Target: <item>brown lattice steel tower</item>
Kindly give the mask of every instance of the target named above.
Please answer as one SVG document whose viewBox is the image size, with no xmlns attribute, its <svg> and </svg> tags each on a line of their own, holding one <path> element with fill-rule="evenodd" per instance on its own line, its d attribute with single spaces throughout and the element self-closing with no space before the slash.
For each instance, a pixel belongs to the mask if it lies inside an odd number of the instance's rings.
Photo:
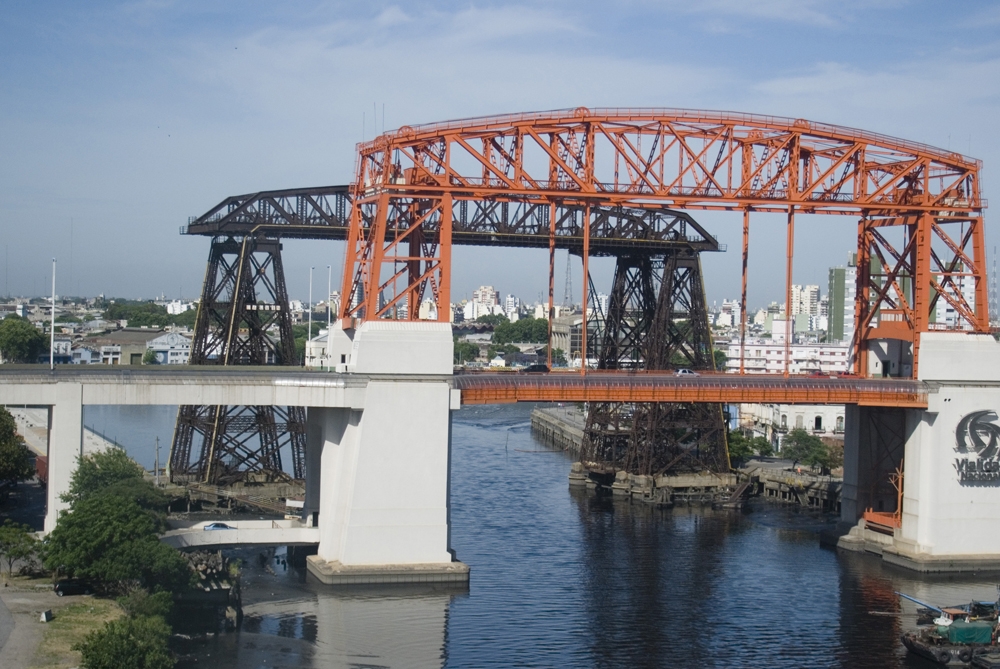
<svg viewBox="0 0 1000 669">
<path fill-rule="evenodd" d="M 698 251 L 678 249 L 659 256 L 637 255 L 618 256 L 602 337 L 596 338 L 594 355 L 601 370 L 666 370 L 678 368 L 714 370 L 714 360 Z M 720 404 L 694 403 L 591 403 L 581 459 L 591 470 L 607 473 L 623 470 L 636 474 L 656 475 L 670 473 L 706 471 L 721 472 L 729 469 L 724 418 Z"/>
<path fill-rule="evenodd" d="M 213 239 L 197 317 L 189 365 L 297 365 L 287 291 L 281 259 L 281 242 L 257 233 L 241 236 L 218 236 Z M 282 457 L 283 452 L 290 454 L 293 478 L 304 478 L 305 413 L 302 407 L 256 406 L 210 406 L 186 405 L 179 408 L 170 456 L 170 478 L 176 482 L 196 482 L 224 485 L 243 479 L 249 472 L 270 481 L 287 478 Z"/>
</svg>

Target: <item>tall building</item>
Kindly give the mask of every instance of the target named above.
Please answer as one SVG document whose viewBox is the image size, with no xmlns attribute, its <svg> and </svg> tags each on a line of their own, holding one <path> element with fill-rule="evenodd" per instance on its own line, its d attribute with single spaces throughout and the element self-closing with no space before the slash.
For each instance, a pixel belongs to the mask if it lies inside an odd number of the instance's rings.
<svg viewBox="0 0 1000 669">
<path fill-rule="evenodd" d="M 481 305 L 488 309 L 499 304 L 499 293 L 495 290 L 493 286 L 481 286 L 473 292 L 472 301 Z"/>
<path fill-rule="evenodd" d="M 517 320 L 519 313 L 521 304 L 520 299 L 513 295 L 508 294 L 504 301 L 504 313 L 508 319 L 513 322 Z"/>
<path fill-rule="evenodd" d="M 811 316 L 819 316 L 819 287 L 816 285 L 792 285 L 792 296 L 791 315 L 805 314 Z"/>
<path fill-rule="evenodd" d="M 856 285 L 856 262 L 852 253 L 847 267 L 834 267 L 829 269 L 828 302 L 828 341 L 835 342 L 848 342 L 853 340 Z"/>
</svg>

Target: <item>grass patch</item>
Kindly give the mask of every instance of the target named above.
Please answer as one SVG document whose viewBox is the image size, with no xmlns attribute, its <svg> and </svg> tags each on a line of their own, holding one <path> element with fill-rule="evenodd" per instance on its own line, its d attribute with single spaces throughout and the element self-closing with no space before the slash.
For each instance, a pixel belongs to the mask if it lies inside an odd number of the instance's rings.
<svg viewBox="0 0 1000 669">
<path fill-rule="evenodd" d="M 54 610 L 55 617 L 52 622 L 46 624 L 46 628 L 32 665 L 32 669 L 57 669 L 80 666 L 81 654 L 71 649 L 73 645 L 83 640 L 90 632 L 100 629 L 107 622 L 121 617 L 124 613 L 114 600 L 83 596 L 80 601 L 68 606 Z"/>
</svg>

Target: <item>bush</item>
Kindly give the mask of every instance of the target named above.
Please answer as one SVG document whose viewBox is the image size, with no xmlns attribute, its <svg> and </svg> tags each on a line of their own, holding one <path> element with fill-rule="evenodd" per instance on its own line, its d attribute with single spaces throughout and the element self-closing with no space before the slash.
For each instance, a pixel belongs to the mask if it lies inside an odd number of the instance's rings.
<svg viewBox="0 0 1000 669">
<path fill-rule="evenodd" d="M 137 589 L 116 600 L 128 617 L 159 617 L 165 620 L 169 618 L 173 607 L 173 599 L 171 593 L 162 591 L 151 594 L 146 589 Z"/>
<path fill-rule="evenodd" d="M 82 653 L 82 666 L 86 669 L 170 669 L 175 665 L 167 646 L 170 630 L 164 620 L 157 616 L 149 617 L 127 617 L 107 623 L 103 628 L 88 635 L 83 642 L 73 647 Z"/>
<path fill-rule="evenodd" d="M 843 459 L 841 453 L 839 460 L 829 447 L 819 438 L 809 434 L 805 430 L 797 428 L 790 431 L 783 441 L 781 451 L 782 457 L 811 466 L 829 469 L 841 465 Z"/>
</svg>

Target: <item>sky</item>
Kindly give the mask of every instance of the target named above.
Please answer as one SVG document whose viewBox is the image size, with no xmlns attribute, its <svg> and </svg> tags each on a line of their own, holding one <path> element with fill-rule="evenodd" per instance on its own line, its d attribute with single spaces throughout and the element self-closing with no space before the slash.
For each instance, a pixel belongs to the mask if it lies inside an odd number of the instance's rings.
<svg viewBox="0 0 1000 669">
<path fill-rule="evenodd" d="M 954 150 L 983 160 L 983 194 L 987 199 L 1000 188 L 1000 130 L 1000 3 L 862 0 L 636 0 L 617 3 L 551 0 L 524 2 L 240 2 L 150 0 L 120 3 L 6 0 L 0 19 L 0 233 L 3 295 L 48 294 L 52 256 L 58 257 L 57 294 L 133 297 L 197 297 L 209 250 L 208 238 L 180 236 L 179 227 L 230 195 L 273 189 L 348 183 L 354 178 L 355 143 L 396 127 L 479 115 L 578 107 L 684 107 L 772 114 L 856 127 Z M 460 300 L 484 283 L 533 303 L 548 288 L 545 251 L 460 247 L 454 251 L 453 300 Z M 829 266 L 843 265 L 856 244 L 856 221 L 845 217 L 797 217 L 794 283 L 826 285 Z M 754 215 L 751 234 L 749 304 L 760 306 L 784 296 L 784 218 Z M 729 249 L 703 258 L 708 299 L 714 302 L 739 296 L 741 216 L 737 213 L 694 213 Z M 307 298 L 309 267 L 315 267 L 315 296 L 325 293 L 328 264 L 338 279 L 345 253 L 341 242 L 287 240 L 283 258 L 291 297 Z M 598 290 L 610 287 L 611 262 L 591 263 Z M 556 296 L 561 302 L 567 262 L 564 254 L 557 259 Z M 987 209 L 987 244 L 990 254 L 997 238 Z M 582 286 L 578 260 L 574 258 L 572 284 L 577 294 Z"/>
</svg>

